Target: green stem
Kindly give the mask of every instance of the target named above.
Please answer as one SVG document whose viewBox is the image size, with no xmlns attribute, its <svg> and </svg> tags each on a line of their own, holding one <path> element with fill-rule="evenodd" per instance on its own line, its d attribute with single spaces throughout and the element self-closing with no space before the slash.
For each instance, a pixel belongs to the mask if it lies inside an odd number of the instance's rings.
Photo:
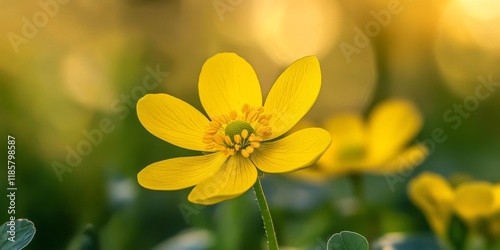
<svg viewBox="0 0 500 250">
<path fill-rule="evenodd" d="M 258 203 L 263 221 L 264 227 L 266 234 L 269 250 L 277 250 L 279 249 L 276 235 L 272 219 L 268 205 L 261 185 L 260 178 L 257 178 L 257 180 L 253 187 Z"/>
<path fill-rule="evenodd" d="M 351 181 L 353 189 L 353 192 L 356 197 L 358 200 L 358 204 L 359 206 L 363 206 L 365 202 L 366 195 L 365 193 L 365 189 L 363 181 L 363 176 L 360 174 L 351 174 L 349 177 Z"/>
</svg>

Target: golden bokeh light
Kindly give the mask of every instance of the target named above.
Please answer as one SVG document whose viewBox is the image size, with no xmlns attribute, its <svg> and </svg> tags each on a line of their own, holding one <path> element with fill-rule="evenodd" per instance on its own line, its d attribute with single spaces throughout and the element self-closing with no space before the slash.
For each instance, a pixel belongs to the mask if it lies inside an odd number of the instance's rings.
<svg viewBox="0 0 500 250">
<path fill-rule="evenodd" d="M 435 56 L 440 70 L 446 81 L 445 82 L 452 91 L 457 94 L 463 96 L 474 94 L 474 90 L 479 83 L 478 77 L 498 73 L 500 69 L 497 66 L 500 61 L 499 50 L 495 48 L 498 44 L 492 45 L 492 42 L 500 37 L 500 32 L 492 28 L 499 22 L 493 21 L 481 21 L 470 15 L 464 10 L 464 6 L 456 2 L 450 2 L 444 10 L 439 25 L 435 45 Z M 478 39 L 481 35 L 484 38 Z"/>
<path fill-rule="evenodd" d="M 61 64 L 62 81 L 69 95 L 76 101 L 85 106 L 92 108 L 104 110 L 108 109 L 113 97 L 115 96 L 115 90 L 112 82 L 111 67 L 112 67 L 101 54 L 94 53 L 85 49 L 80 48 L 72 51 L 66 55 Z"/>
<path fill-rule="evenodd" d="M 316 0 L 307 2 L 294 0 L 295 1 L 268 1 L 260 0 L 254 2 L 253 9 L 251 32 L 255 35 L 257 41 L 267 54 L 276 62 L 280 64 L 285 65 L 301 57 L 308 55 L 316 55 L 321 58 L 331 49 L 335 42 L 341 27 L 341 12 L 335 1 Z"/>
<path fill-rule="evenodd" d="M 472 17 L 483 20 L 491 20 L 500 17 L 500 1 L 496 0 L 459 0 L 459 2 L 465 12 Z"/>
<path fill-rule="evenodd" d="M 352 57 L 351 63 L 348 63 L 346 58 L 337 45 L 322 61 L 322 73 L 323 79 L 322 90 L 315 105 L 319 112 L 312 112 L 310 116 L 315 119 L 322 120 L 324 112 L 332 113 L 343 112 L 363 112 L 372 99 L 377 79 L 376 57 L 371 44 L 362 49 L 362 52 Z M 347 34 L 340 39 L 353 39 Z"/>
</svg>

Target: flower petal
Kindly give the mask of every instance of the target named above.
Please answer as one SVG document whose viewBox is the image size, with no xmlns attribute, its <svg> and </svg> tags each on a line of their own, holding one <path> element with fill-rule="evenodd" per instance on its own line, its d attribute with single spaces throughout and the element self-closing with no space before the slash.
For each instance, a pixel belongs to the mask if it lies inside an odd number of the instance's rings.
<svg viewBox="0 0 500 250">
<path fill-rule="evenodd" d="M 343 114 L 331 118 L 326 122 L 325 127 L 332 136 L 332 143 L 323 156 L 318 160 L 318 164 L 324 168 L 329 169 L 332 174 L 346 173 L 352 171 L 357 171 L 366 155 L 366 128 L 360 115 L 356 114 Z"/>
<path fill-rule="evenodd" d="M 287 132 L 306 114 L 315 102 L 320 90 L 321 84 L 321 72 L 319 63 L 317 58 L 313 56 L 309 56 L 298 60 L 289 66 L 279 77 L 268 94 L 264 107 L 264 111 L 272 114 L 269 124 L 272 129 L 272 135 L 268 140 L 276 138 Z"/>
<path fill-rule="evenodd" d="M 250 158 L 257 168 L 268 173 L 280 173 L 289 172 L 312 165 L 325 151 L 331 143 L 331 136 L 326 130 L 319 128 L 307 128 L 289 135 L 282 139 L 276 141 L 261 143 L 261 146 L 253 152 Z"/>
<path fill-rule="evenodd" d="M 442 177 L 436 174 L 426 172 L 411 180 L 408 187 L 409 197 L 415 205 L 421 209 L 426 217 L 429 224 L 438 235 L 443 236 L 446 232 L 447 227 L 452 211 L 452 205 L 454 197 L 454 194 L 452 189 L 448 182 Z"/>
<path fill-rule="evenodd" d="M 205 110 L 210 117 L 217 115 L 226 114 L 233 110 L 240 111 L 244 104 L 257 107 L 262 106 L 262 95 L 259 82 L 254 70 L 251 65 L 242 58 L 233 53 L 220 53 L 208 59 L 203 66 L 199 78 L 199 94 L 201 102 Z"/>
<path fill-rule="evenodd" d="M 303 174 L 306 176 L 323 175 L 323 178 L 328 177 L 345 175 L 350 173 L 362 171 L 364 170 L 364 165 L 362 165 L 365 155 L 365 141 L 366 129 L 360 115 L 354 114 L 343 114 L 332 117 L 326 121 L 325 127 L 332 136 L 332 142 L 324 154 L 320 157 L 315 166 L 306 168 L 297 172 L 297 174 Z"/>
<path fill-rule="evenodd" d="M 370 170 L 371 172 L 384 174 L 389 173 L 398 173 L 405 174 L 413 170 L 413 168 L 419 165 L 427 158 L 429 154 L 429 150 L 425 145 L 421 144 L 411 146 L 402 153 L 392 160 L 386 163 L 379 166 L 377 164 L 372 166 L 378 166 Z"/>
<path fill-rule="evenodd" d="M 338 176 L 343 175 L 353 170 L 353 169 L 339 161 L 338 153 L 342 147 L 352 145 L 358 145 L 363 143 L 356 144 L 356 141 L 364 139 L 364 128 L 360 116 L 348 114 L 333 117 L 327 121 L 324 128 L 332 135 L 332 142 L 328 148 L 315 164 L 309 167 L 290 173 L 291 176 L 315 182 L 318 181 L 324 181 L 333 176 Z M 305 120 L 300 120 L 289 132 L 294 132 L 314 126 L 312 122 Z"/>
<path fill-rule="evenodd" d="M 496 203 L 495 201 L 496 212 L 499 213 L 500 213 L 500 184 L 496 184 L 494 188 L 495 198 Z"/>
<path fill-rule="evenodd" d="M 454 207 L 457 213 L 464 219 L 470 222 L 481 217 L 485 217 L 491 214 L 495 207 L 495 200 L 494 187 L 492 184 L 485 182 L 471 182 L 469 183 L 465 183 L 461 185 L 457 188 L 455 198 Z"/>
<path fill-rule="evenodd" d="M 215 173 L 221 168 L 228 157 L 222 153 L 214 153 L 212 154 L 198 156 L 182 157 L 164 160 L 149 165 L 138 173 L 138 181 L 140 185 L 146 188 L 154 190 L 177 190 L 182 189 L 196 185 Z"/>
<path fill-rule="evenodd" d="M 370 161 L 380 164 L 384 163 L 397 155 L 404 146 L 420 131 L 422 124 L 422 118 L 420 113 L 415 106 L 407 101 L 399 99 L 392 99 L 384 102 L 376 107 L 372 112 L 369 119 L 368 128 L 368 156 Z"/>
<path fill-rule="evenodd" d="M 244 193 L 253 186 L 257 179 L 257 170 L 253 164 L 246 158 L 238 154 L 230 157 L 219 171 L 199 183 L 191 192 L 188 197 L 189 201 L 199 204 L 208 205 L 214 204 L 225 200 L 234 198 Z"/>
<path fill-rule="evenodd" d="M 203 114 L 187 103 L 175 97 L 165 94 L 147 94 L 138 101 L 137 106 L 137 115 L 142 125 L 153 135 L 174 145 L 191 150 L 201 151 L 205 151 L 206 144 L 203 143 L 202 139 L 205 132 L 205 126 L 209 121 Z"/>
<path fill-rule="evenodd" d="M 326 181 L 331 177 L 326 171 L 322 169 L 316 164 L 312 165 L 312 166 L 301 169 L 297 170 L 299 171 L 294 171 L 288 174 L 291 178 L 292 177 L 306 181 L 313 182 L 313 183 Z"/>
</svg>

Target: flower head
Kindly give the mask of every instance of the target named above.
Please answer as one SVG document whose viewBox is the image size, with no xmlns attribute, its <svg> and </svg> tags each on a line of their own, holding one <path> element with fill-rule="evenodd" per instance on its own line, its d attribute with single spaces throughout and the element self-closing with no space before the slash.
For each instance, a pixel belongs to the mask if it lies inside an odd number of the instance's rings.
<svg viewBox="0 0 500 250">
<path fill-rule="evenodd" d="M 499 225 L 500 205 L 500 184 L 494 185 L 490 183 L 482 181 L 470 181 L 459 184 L 456 188 L 452 188 L 446 179 L 436 174 L 425 172 L 415 178 L 409 183 L 408 190 L 409 196 L 413 203 L 422 210 L 433 230 L 441 237 L 446 237 L 452 216 L 455 215 L 464 220 L 472 231 L 479 230 L 481 221 L 486 221 L 489 227 L 489 234 L 496 237 L 500 237 Z"/>
<path fill-rule="evenodd" d="M 234 53 L 220 53 L 208 59 L 203 66 L 199 78 L 199 94 L 201 102 L 209 118 L 184 101 L 167 94 L 149 94 L 140 99 L 137 104 L 137 112 L 140 122 L 152 134 L 174 145 L 191 150 L 206 152 L 204 155 L 169 159 L 151 164 L 138 173 L 138 181 L 143 187 L 156 190 L 176 190 L 195 186 L 188 197 L 191 202 L 202 204 L 212 204 L 239 196 L 245 192 L 255 183 L 259 170 L 268 173 L 284 173 L 305 167 L 314 163 L 332 142 L 328 132 L 319 128 L 310 128 L 299 131 L 282 138 L 278 138 L 292 128 L 309 110 L 318 96 L 321 84 L 321 74 L 318 60 L 312 56 L 303 58 L 290 65 L 280 76 L 272 87 L 264 104 L 262 104 L 262 95 L 259 82 L 253 68 L 243 59 Z"/>
<path fill-rule="evenodd" d="M 422 118 L 418 110 L 410 102 L 400 99 L 392 99 L 384 102 L 375 107 L 366 121 L 359 114 L 351 113 L 335 116 L 326 121 L 325 128 L 332 134 L 333 140 L 330 146 L 314 167 L 299 171 L 294 175 L 308 178 L 321 179 L 330 176 L 335 176 L 356 173 L 370 173 L 381 174 L 407 171 L 422 162 L 428 154 L 427 149 L 422 144 L 407 146 L 410 140 L 414 138 L 422 126 Z"/>
<path fill-rule="evenodd" d="M 448 224 L 452 214 L 454 195 L 454 191 L 448 182 L 442 177 L 436 174 L 426 172 L 413 179 L 408 186 L 408 190 L 409 196 L 413 203 L 423 211 L 431 227 L 438 235 L 443 236 L 446 232 Z"/>
</svg>

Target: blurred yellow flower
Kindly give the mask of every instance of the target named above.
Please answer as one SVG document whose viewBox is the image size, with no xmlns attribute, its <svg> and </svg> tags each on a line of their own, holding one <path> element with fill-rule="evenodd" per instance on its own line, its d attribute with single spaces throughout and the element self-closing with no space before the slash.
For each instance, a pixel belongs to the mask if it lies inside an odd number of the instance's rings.
<svg viewBox="0 0 500 250">
<path fill-rule="evenodd" d="M 500 184 L 496 184 L 493 188 L 494 193 L 495 197 L 495 201 L 496 201 L 495 205 L 495 209 L 498 211 L 500 211 Z"/>
<path fill-rule="evenodd" d="M 366 122 L 359 114 L 346 114 L 333 117 L 327 121 L 325 127 L 332 135 L 333 139 L 332 143 L 325 153 L 318 161 L 314 168 L 309 168 L 299 171 L 295 175 L 319 179 L 331 176 L 365 172 L 381 174 L 407 171 L 421 163 L 428 154 L 428 150 L 422 145 L 406 146 L 420 130 L 422 125 L 422 116 L 415 106 L 407 101 L 400 99 L 392 99 L 379 104 L 371 113 Z"/>
<path fill-rule="evenodd" d="M 490 215 L 494 212 L 495 208 L 495 196 L 493 186 L 492 184 L 485 182 L 469 182 L 458 186 L 455 192 L 455 197 L 453 205 L 455 210 L 458 215 L 469 223 L 473 223 L 476 219 L 480 218 L 484 218 Z"/>
<path fill-rule="evenodd" d="M 496 184 L 494 188 L 493 189 L 495 196 L 495 208 L 492 216 L 491 217 L 491 221 L 489 230 L 490 230 L 492 236 L 496 236 L 496 238 L 500 238 L 500 184 Z"/>
<path fill-rule="evenodd" d="M 137 104 L 137 112 L 139 120 L 148 131 L 159 138 L 177 146 L 192 150 L 205 152 L 204 155 L 169 159 L 151 164 L 138 173 L 138 183 L 146 188 L 156 190 L 177 190 L 195 186 L 188 197 L 191 202 L 201 204 L 212 204 L 239 196 L 252 187 L 258 178 L 258 170 L 269 173 L 283 173 L 299 169 L 313 164 L 327 148 L 332 140 L 328 132 L 319 128 L 309 128 L 298 131 L 281 139 L 274 140 L 287 132 L 305 115 L 314 103 L 319 93 L 321 85 L 321 75 L 319 63 L 316 57 L 311 56 L 300 59 L 289 66 L 279 77 L 270 91 L 263 107 L 260 85 L 252 66 L 238 55 L 231 53 L 220 53 L 207 60 L 203 66 L 199 78 L 199 94 L 201 102 L 210 119 L 187 103 L 168 94 L 149 94 L 140 99 Z"/>
<path fill-rule="evenodd" d="M 490 183 L 482 181 L 472 181 L 459 184 L 455 189 L 451 188 L 449 182 L 442 177 L 436 174 L 426 172 L 411 180 L 408 189 L 409 196 L 413 203 L 422 210 L 428 221 L 432 229 L 441 237 L 445 237 L 449 226 L 449 222 L 453 214 L 465 221 L 471 231 L 480 231 L 478 222 L 484 222 L 489 223 L 489 230 L 488 235 L 493 235 L 500 238 L 500 228 L 498 224 L 498 215 L 500 215 L 500 184 L 494 185 Z"/>
<path fill-rule="evenodd" d="M 443 236 L 446 232 L 449 221 L 451 217 L 453 207 L 452 206 L 454 198 L 454 193 L 452 188 L 444 178 L 436 174 L 426 172 L 413 179 L 409 184 L 408 188 L 409 196 L 413 203 L 422 210 L 431 227 L 438 235 Z"/>
</svg>

